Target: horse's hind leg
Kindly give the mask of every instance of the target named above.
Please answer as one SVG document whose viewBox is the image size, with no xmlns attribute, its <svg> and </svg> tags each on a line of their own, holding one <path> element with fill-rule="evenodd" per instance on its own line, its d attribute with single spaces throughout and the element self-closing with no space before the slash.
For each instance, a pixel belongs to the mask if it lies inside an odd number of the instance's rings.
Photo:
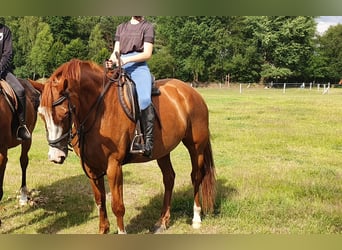
<svg viewBox="0 0 342 250">
<path fill-rule="evenodd" d="M 203 151 L 201 147 L 201 145 L 187 142 L 188 141 L 183 141 L 184 144 L 187 148 L 189 152 L 191 159 L 192 168 L 191 175 L 191 180 L 193 185 L 194 191 L 194 201 L 193 212 L 192 227 L 196 229 L 200 228 L 201 226 L 201 213 L 200 190 L 200 185 L 203 179 L 204 173 L 203 175 L 204 156 Z"/>
<path fill-rule="evenodd" d="M 165 156 L 164 157 L 157 160 L 159 166 L 162 172 L 163 178 L 164 190 L 164 194 L 163 205 L 160 219 L 159 220 L 155 225 L 155 233 L 159 233 L 166 229 L 169 223 L 170 219 L 170 214 L 171 200 L 174 184 L 175 177 L 175 173 L 171 163 L 170 156 L 170 154 L 169 154 Z"/>
<path fill-rule="evenodd" d="M 28 201 L 28 190 L 26 184 L 26 176 L 27 168 L 29 160 L 28 156 L 28 152 L 31 146 L 31 140 L 29 140 L 22 143 L 22 149 L 20 158 L 20 162 L 22 173 L 22 181 L 20 191 L 19 205 L 26 205 Z"/>
</svg>

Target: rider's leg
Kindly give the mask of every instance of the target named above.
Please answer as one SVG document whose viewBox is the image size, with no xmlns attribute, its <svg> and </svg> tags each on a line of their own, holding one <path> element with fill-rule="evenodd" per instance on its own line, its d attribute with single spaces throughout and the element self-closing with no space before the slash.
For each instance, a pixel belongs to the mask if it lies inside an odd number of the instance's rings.
<svg viewBox="0 0 342 250">
<path fill-rule="evenodd" d="M 141 111 L 141 117 L 142 125 L 144 136 L 144 155 L 151 158 L 152 154 L 153 146 L 153 140 L 154 122 L 155 118 L 154 109 L 152 104 L 150 104 L 147 108 Z"/>
<path fill-rule="evenodd" d="M 19 104 L 17 112 L 19 121 L 19 125 L 17 129 L 17 134 L 16 132 L 17 139 L 22 140 L 30 139 L 31 135 L 26 125 L 26 95 L 24 87 L 21 84 L 18 80 L 12 73 L 8 72 L 5 78 L 8 83 L 10 84 L 17 96 L 17 97 Z"/>
<path fill-rule="evenodd" d="M 152 77 L 148 65 L 144 62 L 140 63 L 129 63 L 124 65 L 125 71 L 129 73 L 136 86 L 137 93 L 138 97 L 139 106 L 141 111 L 141 122 L 144 138 L 144 145 L 135 145 L 134 151 L 143 151 L 144 156 L 151 157 L 152 153 L 153 145 L 153 138 L 154 122 L 155 116 L 151 98 L 152 81 Z"/>
</svg>

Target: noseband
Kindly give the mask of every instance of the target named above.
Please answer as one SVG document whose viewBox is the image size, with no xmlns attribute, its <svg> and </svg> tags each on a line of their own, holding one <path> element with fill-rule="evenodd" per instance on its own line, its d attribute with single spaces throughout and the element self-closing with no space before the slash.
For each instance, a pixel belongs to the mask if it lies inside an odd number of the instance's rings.
<svg viewBox="0 0 342 250">
<path fill-rule="evenodd" d="M 52 147 L 57 148 L 63 151 L 67 151 L 68 150 L 68 146 L 66 145 L 69 145 L 74 136 L 72 133 L 72 115 L 73 107 L 70 102 L 69 95 L 66 91 L 64 94 L 55 101 L 53 102 L 52 107 L 55 107 L 62 104 L 64 101 L 68 100 L 68 110 L 69 126 L 69 130 L 58 138 L 54 140 L 51 140 L 48 138 L 47 137 L 48 145 Z M 65 145 L 64 146 L 62 142 L 67 138 L 67 144 Z"/>
</svg>

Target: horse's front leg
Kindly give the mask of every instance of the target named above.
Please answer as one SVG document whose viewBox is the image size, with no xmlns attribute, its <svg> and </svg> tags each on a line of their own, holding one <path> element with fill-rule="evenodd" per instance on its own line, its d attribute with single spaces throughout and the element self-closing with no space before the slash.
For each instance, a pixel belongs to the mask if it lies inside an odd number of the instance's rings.
<svg viewBox="0 0 342 250">
<path fill-rule="evenodd" d="M 7 150 L 0 150 L 0 201 L 2 200 L 3 194 L 3 183 L 5 171 L 8 158 L 7 157 Z M 0 219 L 0 227 L 1 225 L 1 217 Z"/>
<path fill-rule="evenodd" d="M 0 152 L 0 201 L 2 200 L 3 194 L 3 184 L 4 176 L 6 168 L 7 160 L 8 162 L 7 154 L 7 150 L 2 151 L 1 149 Z"/>
<path fill-rule="evenodd" d="M 105 234 L 109 232 L 110 226 L 109 221 L 107 216 L 106 203 L 106 195 L 104 183 L 104 177 L 102 177 L 96 180 L 92 179 L 90 179 L 90 181 L 94 195 L 96 204 L 99 212 L 99 233 L 101 234 Z"/>
<path fill-rule="evenodd" d="M 125 208 L 123 200 L 123 176 L 121 163 L 120 165 L 119 162 L 115 160 L 111 160 L 109 166 L 107 170 L 108 183 L 110 188 L 111 194 L 111 204 L 112 210 L 115 215 L 117 220 L 118 234 L 126 234 L 126 232 L 124 224 L 124 220 Z"/>
<path fill-rule="evenodd" d="M 31 146 L 31 140 L 25 142 L 23 142 L 21 147 L 22 147 L 20 159 L 20 163 L 22 172 L 22 181 L 20 191 L 19 204 L 23 206 L 27 204 L 28 200 L 28 190 L 26 184 L 26 176 L 27 168 L 29 160 L 28 156 L 28 152 Z"/>
<path fill-rule="evenodd" d="M 170 221 L 170 216 L 171 201 L 174 184 L 175 177 L 175 173 L 171 163 L 170 157 L 170 153 L 162 158 L 157 160 L 159 166 L 162 172 L 163 178 L 164 190 L 164 194 L 163 205 L 161 215 L 159 221 L 155 224 L 154 233 L 161 233 L 165 230 L 166 230 L 168 225 Z"/>
</svg>

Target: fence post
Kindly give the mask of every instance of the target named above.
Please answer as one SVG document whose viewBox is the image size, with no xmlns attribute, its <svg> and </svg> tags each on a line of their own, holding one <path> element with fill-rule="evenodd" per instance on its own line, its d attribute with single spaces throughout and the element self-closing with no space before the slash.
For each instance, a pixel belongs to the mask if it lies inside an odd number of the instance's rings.
<svg viewBox="0 0 342 250">
<path fill-rule="evenodd" d="M 283 89 L 283 93 L 287 92 L 286 91 L 286 83 L 284 83 Z"/>
</svg>

